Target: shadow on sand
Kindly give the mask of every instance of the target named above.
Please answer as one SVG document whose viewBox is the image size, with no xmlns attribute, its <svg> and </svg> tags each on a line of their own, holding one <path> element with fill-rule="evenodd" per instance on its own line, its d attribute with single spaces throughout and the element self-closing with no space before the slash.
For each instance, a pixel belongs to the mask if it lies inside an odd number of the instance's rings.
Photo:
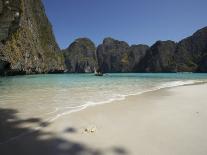
<svg viewBox="0 0 207 155">
<path fill-rule="evenodd" d="M 49 125 L 47 122 L 43 122 L 40 118 L 33 118 L 22 120 L 17 117 L 17 111 L 10 109 L 0 109 L 0 154 L 3 155 L 104 155 L 108 154 L 113 155 L 126 155 L 128 154 L 126 150 L 120 147 L 115 147 L 105 150 L 98 150 L 80 143 L 75 142 L 58 137 L 48 132 L 44 132 L 40 130 L 36 130 L 30 127 L 21 127 L 26 123 L 36 124 L 40 126 L 45 127 Z M 73 133 L 77 132 L 75 128 L 70 127 L 64 132 Z M 22 137 L 17 138 L 20 134 Z"/>
</svg>

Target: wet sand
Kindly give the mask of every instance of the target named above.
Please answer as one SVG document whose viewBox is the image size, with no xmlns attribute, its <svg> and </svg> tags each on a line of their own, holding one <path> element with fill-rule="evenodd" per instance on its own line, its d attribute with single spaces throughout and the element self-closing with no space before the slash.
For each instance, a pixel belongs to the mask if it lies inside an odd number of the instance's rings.
<svg viewBox="0 0 207 155">
<path fill-rule="evenodd" d="M 26 131 L 33 132 L 32 133 L 11 141 L 5 144 L 0 145 L 0 154 L 32 154 L 73 155 L 207 155 L 207 100 L 207 84 L 203 84 L 201 85 L 194 85 L 177 87 L 150 92 L 136 96 L 131 96 L 122 101 L 117 101 L 107 104 L 94 106 L 62 117 L 40 129 L 39 131 L 35 131 L 31 128 L 23 129 Z M 23 130 L 18 123 L 12 126 L 17 130 Z"/>
</svg>

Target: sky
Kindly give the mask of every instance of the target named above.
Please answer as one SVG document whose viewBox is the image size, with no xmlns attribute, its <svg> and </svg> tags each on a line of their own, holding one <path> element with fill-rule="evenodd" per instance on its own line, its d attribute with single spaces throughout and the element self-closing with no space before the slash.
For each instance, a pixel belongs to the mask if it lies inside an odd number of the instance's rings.
<svg viewBox="0 0 207 155">
<path fill-rule="evenodd" d="M 207 26 L 207 0 L 42 0 L 44 4 L 46 13 L 52 25 L 55 36 L 60 48 L 66 48 L 76 39 L 82 37 L 90 38 L 96 45 L 101 44 L 104 38 L 110 37 L 128 42 L 130 45 L 135 44 L 143 44 L 152 45 L 158 40 L 169 40 L 178 41 L 193 34 L 197 30 L 203 27 Z"/>
</svg>

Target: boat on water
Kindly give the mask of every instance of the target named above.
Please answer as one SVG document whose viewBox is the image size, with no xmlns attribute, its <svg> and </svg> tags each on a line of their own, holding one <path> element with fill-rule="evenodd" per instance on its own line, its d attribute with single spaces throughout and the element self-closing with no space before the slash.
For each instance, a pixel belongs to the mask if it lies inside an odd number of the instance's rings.
<svg viewBox="0 0 207 155">
<path fill-rule="evenodd" d="M 103 76 L 103 73 L 95 73 L 95 76 Z"/>
<path fill-rule="evenodd" d="M 103 76 L 103 74 L 100 69 L 96 70 L 95 68 L 94 70 L 94 75 L 97 76 Z"/>
</svg>

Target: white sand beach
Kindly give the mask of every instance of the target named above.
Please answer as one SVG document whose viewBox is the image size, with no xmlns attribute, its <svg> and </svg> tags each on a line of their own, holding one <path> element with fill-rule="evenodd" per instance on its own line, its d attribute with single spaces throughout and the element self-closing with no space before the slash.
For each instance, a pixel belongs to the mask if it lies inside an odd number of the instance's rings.
<svg viewBox="0 0 207 155">
<path fill-rule="evenodd" d="M 150 155 L 207 155 L 207 126 L 206 122 L 207 118 L 207 84 L 201 84 L 199 85 L 193 85 L 177 87 L 150 92 L 136 96 L 131 96 L 122 101 L 117 101 L 107 104 L 94 106 L 72 114 L 61 117 L 41 130 L 12 141 L 6 144 L 0 145 L 0 152 L 12 154 L 37 154 L 78 155 Z"/>
</svg>

